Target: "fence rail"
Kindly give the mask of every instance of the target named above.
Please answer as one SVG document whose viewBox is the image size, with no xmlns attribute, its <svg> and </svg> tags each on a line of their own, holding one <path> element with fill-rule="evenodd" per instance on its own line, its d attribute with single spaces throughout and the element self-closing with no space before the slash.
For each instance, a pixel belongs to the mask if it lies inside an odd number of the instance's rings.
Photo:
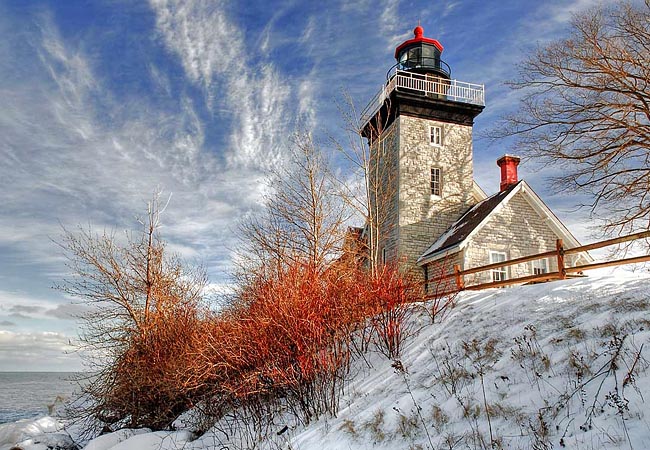
<svg viewBox="0 0 650 450">
<path fill-rule="evenodd" d="M 443 275 L 427 283 L 440 285 L 443 281 L 454 278 L 455 288 L 449 289 L 443 292 L 436 292 L 427 296 L 429 298 L 447 295 L 464 290 L 479 290 L 525 283 L 551 281 L 564 279 L 573 274 L 600 268 L 650 261 L 650 255 L 644 255 L 566 267 L 564 259 L 566 255 L 583 253 L 592 250 L 641 239 L 650 238 L 650 230 L 573 248 L 565 249 L 561 239 L 556 240 L 556 250 L 536 254 L 496 263 L 486 265 L 465 270 L 461 270 L 458 264 L 454 265 L 454 271 Z M 508 267 L 527 262 L 551 257 L 555 257 L 557 264 L 557 271 L 512 278 L 508 279 L 468 285 L 465 284 L 465 276 L 497 269 Z"/>
</svg>

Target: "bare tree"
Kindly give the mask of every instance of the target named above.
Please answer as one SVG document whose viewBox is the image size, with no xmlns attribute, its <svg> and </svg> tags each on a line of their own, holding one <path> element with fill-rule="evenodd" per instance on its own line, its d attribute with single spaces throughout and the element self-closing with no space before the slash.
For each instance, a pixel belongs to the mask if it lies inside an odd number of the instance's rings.
<svg viewBox="0 0 650 450">
<path fill-rule="evenodd" d="M 110 426 L 144 426 L 162 429 L 184 410 L 203 386 L 203 381 L 185 350 L 191 349 L 200 330 L 202 313 L 201 302 L 207 279 L 204 269 L 188 269 L 177 257 L 167 255 L 164 244 L 158 232 L 160 221 L 158 203 L 155 198 L 149 205 L 146 218 L 140 221 L 140 233 L 126 233 L 122 241 L 112 233 L 95 234 L 91 229 L 79 228 L 77 232 L 65 231 L 61 244 L 65 251 L 72 274 L 59 288 L 88 306 L 88 312 L 83 316 L 80 337 L 90 376 L 81 383 L 83 394 L 71 412 L 79 418 L 92 417 Z"/>
<path fill-rule="evenodd" d="M 299 262 L 305 263 L 318 270 L 323 270 L 340 252 L 343 236 L 342 227 L 348 216 L 345 206 L 339 200 L 327 161 L 309 133 L 296 133 L 292 140 L 291 158 L 287 165 L 276 170 L 270 183 L 270 191 L 266 199 L 266 207 L 260 216 L 250 218 L 240 224 L 240 232 L 244 246 L 242 260 L 277 272 L 288 264 Z M 245 264 L 244 271 L 251 270 L 250 264 Z"/>
<path fill-rule="evenodd" d="M 531 157 L 561 168 L 562 174 L 553 181 L 557 190 L 575 190 L 589 194 L 592 200 L 588 205 L 597 216 L 604 218 L 603 231 L 611 233 L 650 228 L 650 3 L 646 0 L 644 5 L 625 1 L 612 6 L 605 3 L 573 18 L 570 36 L 537 49 L 519 68 L 519 78 L 509 85 L 524 92 L 518 113 L 508 117 L 502 126 L 491 133 L 495 137 L 516 136 L 516 149 Z"/>
<path fill-rule="evenodd" d="M 346 94 L 344 104 L 340 110 L 347 128 L 347 143 L 335 142 L 336 146 L 352 166 L 354 175 L 361 179 L 361 193 L 352 189 L 357 183 L 340 182 L 344 199 L 364 219 L 364 241 L 367 247 L 367 255 L 369 270 L 374 274 L 379 266 L 383 262 L 381 257 L 382 245 L 393 229 L 392 215 L 395 210 L 397 188 L 396 184 L 397 162 L 397 155 L 390 153 L 394 146 L 392 130 L 385 127 L 386 120 L 382 112 L 388 112 L 390 108 L 388 102 L 372 119 L 365 123 L 364 118 L 357 110 L 351 98 Z"/>
</svg>

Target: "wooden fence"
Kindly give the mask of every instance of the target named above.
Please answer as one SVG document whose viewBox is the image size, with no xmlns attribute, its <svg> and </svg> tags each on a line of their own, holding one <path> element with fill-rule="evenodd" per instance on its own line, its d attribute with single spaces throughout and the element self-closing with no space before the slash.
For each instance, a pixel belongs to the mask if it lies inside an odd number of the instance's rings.
<svg viewBox="0 0 650 450">
<path fill-rule="evenodd" d="M 428 285 L 436 284 L 440 287 L 446 279 L 455 278 L 455 289 L 440 293 L 437 288 L 435 294 L 426 295 L 429 297 L 437 297 L 454 293 L 463 290 L 478 290 L 520 284 L 564 279 L 575 274 L 594 269 L 650 261 L 650 255 L 645 255 L 572 266 L 568 268 L 565 264 L 565 256 L 582 253 L 605 247 L 650 237 L 650 231 L 645 231 L 569 249 L 564 248 L 563 241 L 558 239 L 554 250 L 478 267 L 462 270 L 459 265 L 455 265 L 453 273 L 447 274 L 428 282 Z M 554 258 L 557 263 L 557 271 L 520 277 L 510 278 L 503 280 L 468 285 L 464 282 L 466 276 L 520 264 L 546 258 Z"/>
</svg>

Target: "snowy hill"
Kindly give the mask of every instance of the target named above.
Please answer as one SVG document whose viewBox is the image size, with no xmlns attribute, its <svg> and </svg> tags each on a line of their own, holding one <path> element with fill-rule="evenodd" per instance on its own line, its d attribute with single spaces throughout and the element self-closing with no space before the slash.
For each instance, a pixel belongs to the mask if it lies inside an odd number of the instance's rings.
<svg viewBox="0 0 650 450">
<path fill-rule="evenodd" d="M 297 423 L 288 415 L 275 418 L 267 430 L 252 430 L 241 424 L 236 427 L 226 419 L 196 440 L 188 431 L 140 433 L 118 432 L 91 441 L 86 448 L 93 450 L 243 448 L 311 450 L 322 449 L 470 449 L 489 448 L 538 449 L 564 448 L 583 449 L 642 449 L 650 447 L 650 414 L 644 400 L 650 393 L 650 275 L 621 271 L 592 272 L 589 277 L 543 284 L 460 294 L 456 307 L 443 319 L 433 323 L 424 310 L 415 310 L 410 322 L 412 333 L 398 362 L 390 361 L 378 353 L 371 353 L 366 361 L 356 361 L 336 418 L 324 417 L 307 425 Z M 31 435 L 26 424 L 0 425 L 0 450 Z M 41 448 L 37 435 L 25 449 Z"/>
</svg>

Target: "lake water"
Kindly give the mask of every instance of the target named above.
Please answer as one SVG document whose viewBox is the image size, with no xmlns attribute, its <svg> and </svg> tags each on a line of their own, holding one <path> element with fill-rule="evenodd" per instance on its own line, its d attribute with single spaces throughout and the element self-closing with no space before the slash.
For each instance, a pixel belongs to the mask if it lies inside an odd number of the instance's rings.
<svg viewBox="0 0 650 450">
<path fill-rule="evenodd" d="M 48 414 L 48 404 L 54 404 L 57 397 L 68 399 L 75 389 L 76 384 L 70 380 L 75 373 L 47 372 L 0 372 L 0 424 L 28 418 L 32 418 Z"/>
</svg>

